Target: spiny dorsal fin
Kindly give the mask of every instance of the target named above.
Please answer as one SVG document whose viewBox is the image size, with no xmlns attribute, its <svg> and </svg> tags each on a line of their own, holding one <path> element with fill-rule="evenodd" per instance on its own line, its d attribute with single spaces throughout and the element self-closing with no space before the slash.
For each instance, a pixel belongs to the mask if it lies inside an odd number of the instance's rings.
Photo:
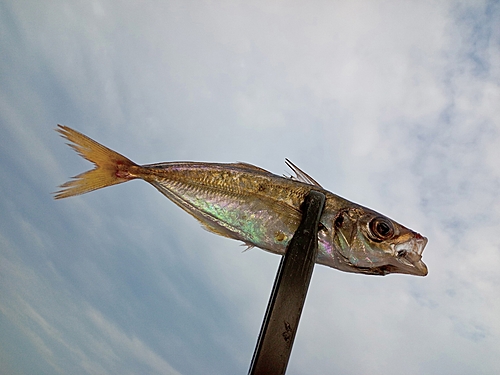
<svg viewBox="0 0 500 375">
<path fill-rule="evenodd" d="M 322 188 L 322 187 L 319 183 L 306 173 L 303 171 L 289 160 L 289 159 L 285 158 L 285 162 L 287 165 L 296 175 L 294 178 L 292 175 L 292 179 L 295 179 L 302 182 L 313 185 L 317 187 Z"/>
</svg>

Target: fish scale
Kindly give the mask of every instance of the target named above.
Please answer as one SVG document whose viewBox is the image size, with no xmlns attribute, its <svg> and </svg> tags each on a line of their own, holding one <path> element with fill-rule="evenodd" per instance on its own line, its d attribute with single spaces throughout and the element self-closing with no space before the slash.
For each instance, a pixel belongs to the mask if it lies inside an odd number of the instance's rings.
<svg viewBox="0 0 500 375">
<path fill-rule="evenodd" d="M 285 178 L 281 178 L 285 186 L 280 186 L 276 183 L 272 184 L 269 177 L 256 175 L 250 176 L 238 171 L 219 171 L 226 166 L 214 165 L 204 165 L 201 174 L 199 164 L 184 165 L 180 166 L 174 163 L 166 163 L 162 165 L 146 166 L 142 178 L 150 183 L 171 200 L 185 210 L 191 213 L 210 230 L 224 236 L 241 240 L 248 245 L 265 249 L 275 253 L 284 253 L 288 243 L 299 224 L 301 216 L 299 209 L 299 204 L 312 186 L 305 186 L 301 189 L 286 189 L 288 182 Z M 279 190 L 281 194 L 275 194 Z"/>
<path fill-rule="evenodd" d="M 318 255 L 316 262 L 342 271 L 376 275 L 399 273 L 425 276 L 428 270 L 421 258 L 427 242 L 426 238 L 379 213 L 338 196 L 324 189 L 311 177 L 286 158 L 286 163 L 295 173 L 295 177 L 287 178 L 273 174 L 259 167 L 244 163 L 170 162 L 140 165 L 84 135 L 66 126 L 59 125 L 58 132 L 70 142 L 70 146 L 82 156 L 94 164 L 95 168 L 77 176 L 72 180 L 61 185 L 61 190 L 55 193 L 55 199 L 65 198 L 136 179 L 141 179 L 151 184 L 174 203 L 200 221 L 206 229 L 219 235 L 242 241 L 250 247 L 258 247 L 273 253 L 284 254 L 289 243 L 300 222 L 301 216 L 300 205 L 311 190 L 321 191 L 326 197 L 325 205 L 321 218 L 318 233 Z"/>
</svg>

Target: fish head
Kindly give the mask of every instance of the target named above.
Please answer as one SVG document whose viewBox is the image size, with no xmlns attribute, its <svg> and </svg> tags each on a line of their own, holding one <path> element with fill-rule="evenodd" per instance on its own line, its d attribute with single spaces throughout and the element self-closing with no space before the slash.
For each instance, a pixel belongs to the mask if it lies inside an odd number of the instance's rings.
<svg viewBox="0 0 500 375">
<path fill-rule="evenodd" d="M 356 207 L 339 211 L 334 219 L 333 228 L 333 246 L 339 255 L 338 259 L 342 269 L 351 272 L 382 275 L 393 273 L 400 273 L 421 276 L 427 275 L 428 271 L 422 260 L 422 253 L 428 241 L 425 237 L 378 213 L 368 209 Z"/>
</svg>

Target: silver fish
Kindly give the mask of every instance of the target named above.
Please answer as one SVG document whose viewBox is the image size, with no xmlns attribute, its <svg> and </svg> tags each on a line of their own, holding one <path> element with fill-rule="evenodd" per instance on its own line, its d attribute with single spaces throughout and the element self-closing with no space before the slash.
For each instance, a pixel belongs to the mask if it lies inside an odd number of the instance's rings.
<svg viewBox="0 0 500 375">
<path fill-rule="evenodd" d="M 95 168 L 79 175 L 61 186 L 61 190 L 55 193 L 56 199 L 69 197 L 134 179 L 142 179 L 148 182 L 176 204 L 197 219 L 210 231 L 223 236 L 242 241 L 250 247 L 256 247 L 278 254 L 284 254 L 289 243 L 300 222 L 301 216 L 300 205 L 310 190 L 321 191 L 326 197 L 325 207 L 321 217 L 318 235 L 318 254 L 316 263 L 348 272 L 377 275 L 397 273 L 425 276 L 428 271 L 422 260 L 422 253 L 428 241 L 425 237 L 372 210 L 349 201 L 324 189 L 312 178 L 287 159 L 286 163 L 297 176 L 289 178 L 278 176 L 258 167 L 244 163 L 225 164 L 194 162 L 171 162 L 143 165 L 136 164 L 125 157 L 66 126 L 59 125 L 58 131 L 80 155 L 95 164 Z"/>
</svg>

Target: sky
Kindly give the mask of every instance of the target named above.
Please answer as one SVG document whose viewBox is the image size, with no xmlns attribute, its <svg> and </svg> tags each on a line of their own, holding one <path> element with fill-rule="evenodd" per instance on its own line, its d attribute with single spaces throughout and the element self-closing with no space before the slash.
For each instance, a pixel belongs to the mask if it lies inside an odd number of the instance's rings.
<svg viewBox="0 0 500 375">
<path fill-rule="evenodd" d="M 57 186 L 92 166 L 68 148 L 54 130 L 58 123 L 72 127 L 141 164 L 182 160 L 251 163 L 280 175 L 290 173 L 283 161 L 287 157 L 330 191 L 389 216 L 430 239 L 422 257 L 429 269 L 429 276 L 390 275 L 382 277 L 351 274 L 316 265 L 286 374 L 500 374 L 500 34 L 500 3 L 496 1 L 115 1 L 2 1 L 0 5 L 0 374 L 247 374 L 280 257 L 255 248 L 245 252 L 238 242 L 213 235 L 146 183 L 139 180 L 56 202 L 51 196 Z"/>
</svg>

